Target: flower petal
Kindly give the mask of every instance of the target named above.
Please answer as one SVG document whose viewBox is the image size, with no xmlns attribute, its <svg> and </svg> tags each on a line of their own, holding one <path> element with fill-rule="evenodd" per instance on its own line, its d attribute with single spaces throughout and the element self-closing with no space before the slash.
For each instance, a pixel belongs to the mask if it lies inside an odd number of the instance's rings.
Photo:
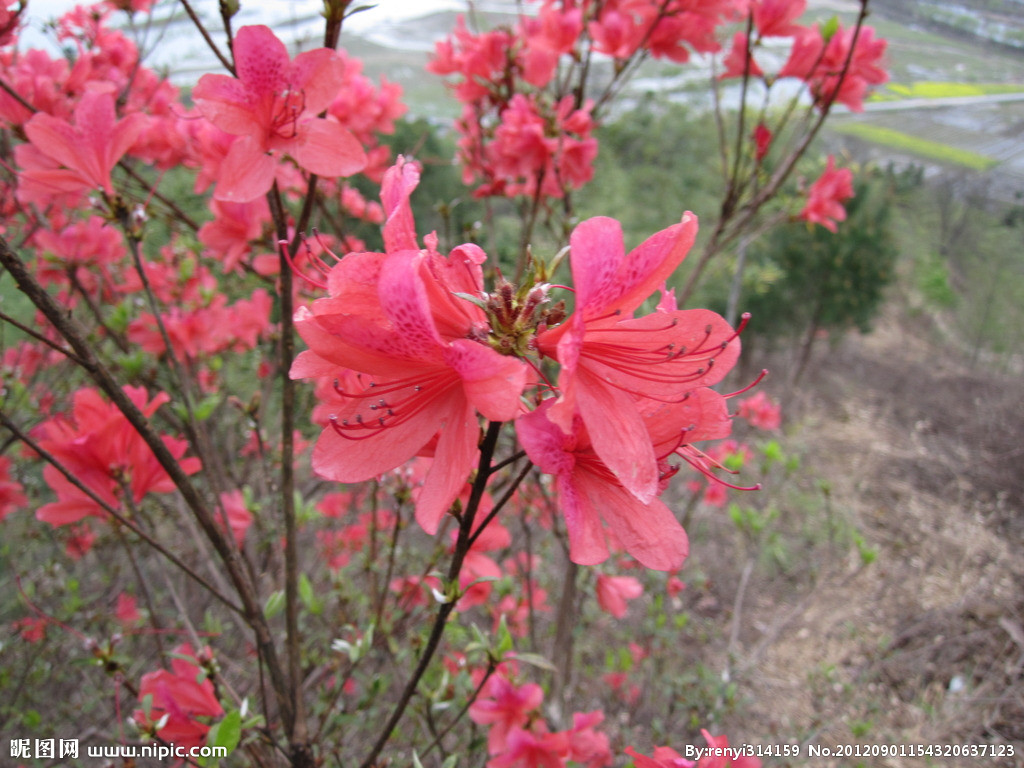
<svg viewBox="0 0 1024 768">
<path fill-rule="evenodd" d="M 595 452 L 624 487 L 642 502 L 648 502 L 657 495 L 659 474 L 654 450 L 648 432 L 638 411 L 637 402 L 630 394 L 609 386 L 583 368 L 577 374 L 576 398 L 578 407 Z"/>
<path fill-rule="evenodd" d="M 670 509 L 657 498 L 645 504 L 635 498 L 623 488 L 603 481 L 592 473 L 579 473 L 577 482 L 582 492 L 608 525 L 609 530 L 627 552 L 647 568 L 666 571 L 681 568 L 689 550 L 687 534 Z"/>
<path fill-rule="evenodd" d="M 326 178 L 350 176 L 359 172 L 366 166 L 367 158 L 362 146 L 349 131 L 336 122 L 320 118 L 315 118 L 300 125 L 296 137 L 287 142 L 282 146 L 295 160 L 301 167 L 310 172 Z"/>
<path fill-rule="evenodd" d="M 235 140 L 222 164 L 214 196 L 216 199 L 237 202 L 249 202 L 268 192 L 272 187 L 277 163 L 273 157 L 265 153 L 255 139 L 245 136 Z"/>
<path fill-rule="evenodd" d="M 487 419 L 498 422 L 511 421 L 521 410 L 520 396 L 526 383 L 527 368 L 524 362 L 515 358 L 502 355 L 490 348 L 468 339 L 457 339 L 450 344 L 444 355 L 445 361 L 460 375 L 466 396 L 475 408 Z"/>
<path fill-rule="evenodd" d="M 434 411 L 435 424 L 439 429 L 440 436 L 431 465 L 416 500 L 415 518 L 426 533 L 433 535 L 437 532 L 442 517 L 449 509 L 463 488 L 476 463 L 479 434 L 479 425 L 474 409 L 459 396 L 454 393 L 445 414 Z"/>
</svg>

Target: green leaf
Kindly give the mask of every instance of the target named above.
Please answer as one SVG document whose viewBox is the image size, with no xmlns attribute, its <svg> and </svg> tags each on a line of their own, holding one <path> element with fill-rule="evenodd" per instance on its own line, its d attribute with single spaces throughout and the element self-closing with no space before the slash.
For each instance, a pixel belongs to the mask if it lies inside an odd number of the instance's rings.
<svg viewBox="0 0 1024 768">
<path fill-rule="evenodd" d="M 211 417 L 220 401 L 220 395 L 210 395 L 197 404 L 194 411 L 197 421 L 204 421 Z"/>
<path fill-rule="evenodd" d="M 309 611 L 315 615 L 319 615 L 322 608 L 314 593 L 312 585 L 305 573 L 299 575 L 299 581 L 298 585 L 300 597 L 304 605 Z"/>
<path fill-rule="evenodd" d="M 285 595 L 283 590 L 278 590 L 271 594 L 265 603 L 264 612 L 265 617 L 269 619 L 277 615 L 284 608 L 285 602 Z"/>
<path fill-rule="evenodd" d="M 834 15 L 825 23 L 822 29 L 822 36 L 825 43 L 829 42 L 839 29 L 839 17 Z"/>
<path fill-rule="evenodd" d="M 547 671 L 553 672 L 557 671 L 554 665 L 547 659 L 539 654 L 529 653 L 511 653 L 507 657 Z"/>
<path fill-rule="evenodd" d="M 218 723 L 217 728 L 216 740 L 208 740 L 211 746 L 223 747 L 227 750 L 227 754 L 232 753 L 239 744 L 241 737 L 241 712 L 237 709 L 233 709 Z"/>
<path fill-rule="evenodd" d="M 503 613 L 500 618 L 498 630 L 498 641 L 496 649 L 497 660 L 503 659 L 513 648 L 513 639 L 507 624 L 506 615 Z"/>
</svg>

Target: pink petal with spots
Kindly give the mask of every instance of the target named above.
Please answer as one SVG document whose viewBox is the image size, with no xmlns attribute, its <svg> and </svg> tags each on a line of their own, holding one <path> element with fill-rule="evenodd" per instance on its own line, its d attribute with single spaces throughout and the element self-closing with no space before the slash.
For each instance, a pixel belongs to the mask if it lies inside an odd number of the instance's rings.
<svg viewBox="0 0 1024 768">
<path fill-rule="evenodd" d="M 399 156 L 395 165 L 387 170 L 382 181 L 381 200 L 386 218 L 383 228 L 385 248 L 389 253 L 400 250 L 414 250 L 418 248 L 413 217 L 409 201 L 412 192 L 419 183 L 420 175 L 419 169 L 415 163 L 410 162 Z"/>
<path fill-rule="evenodd" d="M 510 421 L 516 417 L 522 408 L 520 396 L 526 383 L 527 365 L 521 360 L 501 354 L 479 343 L 466 339 L 457 339 L 450 344 L 444 355 L 446 363 L 452 367 L 462 380 L 463 388 L 471 404 L 487 419 L 498 422 Z"/>
</svg>

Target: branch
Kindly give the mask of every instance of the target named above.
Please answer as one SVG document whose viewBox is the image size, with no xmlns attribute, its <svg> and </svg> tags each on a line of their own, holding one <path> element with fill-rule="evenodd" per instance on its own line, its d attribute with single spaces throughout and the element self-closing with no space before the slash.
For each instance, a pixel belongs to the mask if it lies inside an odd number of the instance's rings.
<svg viewBox="0 0 1024 768">
<path fill-rule="evenodd" d="M 196 489 L 158 433 L 151 426 L 147 418 L 126 394 L 110 372 L 96 357 L 78 326 L 60 305 L 44 290 L 27 269 L 19 256 L 12 251 L 5 240 L 0 236 L 0 262 L 12 276 L 20 289 L 35 305 L 68 343 L 81 361 L 81 367 L 91 377 L 140 435 L 173 482 L 216 550 L 242 602 L 246 621 L 253 630 L 260 653 L 267 659 L 272 682 L 284 715 L 291 713 L 284 676 L 267 622 L 257 598 L 255 587 L 248 579 L 237 549 L 217 523 Z"/>
<path fill-rule="evenodd" d="M 420 681 L 428 667 L 443 635 L 447 620 L 459 600 L 454 597 L 439 607 L 430 635 L 416 667 L 406 684 L 399 700 L 370 753 L 362 763 L 360 768 L 372 768 L 396 726 L 403 716 Z M 448 584 L 456 584 L 466 555 L 470 547 L 470 537 L 476 512 L 482 499 L 490 473 L 490 464 L 502 424 L 492 421 L 480 447 L 480 456 L 477 473 L 465 511 L 462 516 L 455 548 L 449 567 L 447 579 Z"/>
</svg>

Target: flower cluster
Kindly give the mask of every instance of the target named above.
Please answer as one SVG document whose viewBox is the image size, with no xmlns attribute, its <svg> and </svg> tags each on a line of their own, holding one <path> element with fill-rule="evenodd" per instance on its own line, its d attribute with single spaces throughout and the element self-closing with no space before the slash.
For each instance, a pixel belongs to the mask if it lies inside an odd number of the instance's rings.
<svg viewBox="0 0 1024 768">
<path fill-rule="evenodd" d="M 669 463 L 673 454 L 697 466 L 691 442 L 727 436 L 731 425 L 724 398 L 710 388 L 731 369 L 739 354 L 738 334 L 719 316 L 706 310 L 679 310 L 666 298 L 653 313 L 634 315 L 682 261 L 696 236 L 697 220 L 691 213 L 626 254 L 618 222 L 603 217 L 582 222 L 570 236 L 570 259 L 575 288 L 575 308 L 569 317 L 555 307 L 547 308 L 552 287 L 540 282 L 517 290 L 505 282 L 491 295 L 483 287 L 484 251 L 470 243 L 441 255 L 434 235 L 418 247 L 408 200 L 420 177 L 416 164 L 401 159 L 383 178 L 385 253 L 350 253 L 328 270 L 323 285 L 328 295 L 296 313 L 296 328 L 309 347 L 294 363 L 292 376 L 333 382 L 326 394 L 334 411 L 315 448 L 312 466 L 322 476 L 341 482 L 365 481 L 421 455 L 432 459 L 416 498 L 416 519 L 427 532 L 434 533 L 477 464 L 481 417 L 491 422 L 515 421 L 518 438 L 530 459 L 552 478 L 565 518 L 573 561 L 592 565 L 609 557 L 609 542 L 652 569 L 678 569 L 689 550 L 686 535 L 670 509 L 659 498 L 675 468 Z M 548 384 L 545 369 L 558 363 L 557 386 Z"/>
<path fill-rule="evenodd" d="M 103 400 L 96 390 L 82 389 L 75 394 L 72 416 L 56 416 L 37 427 L 38 445 L 59 460 L 83 488 L 74 483 L 50 463 L 43 470 L 44 479 L 57 496 L 57 501 L 41 506 L 37 512 L 37 519 L 58 526 L 76 523 L 87 517 L 107 518 L 104 504 L 115 509 L 134 508 L 148 493 L 167 493 L 174 489 L 173 483 L 151 450 L 117 407 Z M 126 387 L 124 392 L 146 417 L 151 416 L 170 399 L 164 392 L 151 399 L 143 388 Z M 163 442 L 188 475 L 200 470 L 200 461 L 195 458 L 183 458 L 188 444 L 183 440 L 164 435 Z"/>
<path fill-rule="evenodd" d="M 854 111 L 861 111 L 869 88 L 887 82 L 888 76 L 884 64 L 887 42 L 874 36 L 874 30 L 868 26 L 845 28 L 837 24 L 804 26 L 795 22 L 806 10 L 806 0 L 750 0 L 749 11 L 753 37 L 741 32 L 735 33 L 730 50 L 724 60 L 723 78 L 757 77 L 769 88 L 777 79 L 794 78 L 804 81 L 816 108 L 827 111 L 834 103 L 842 104 Z M 766 73 L 753 54 L 769 38 L 791 38 L 790 56 L 776 73 Z"/>
</svg>

